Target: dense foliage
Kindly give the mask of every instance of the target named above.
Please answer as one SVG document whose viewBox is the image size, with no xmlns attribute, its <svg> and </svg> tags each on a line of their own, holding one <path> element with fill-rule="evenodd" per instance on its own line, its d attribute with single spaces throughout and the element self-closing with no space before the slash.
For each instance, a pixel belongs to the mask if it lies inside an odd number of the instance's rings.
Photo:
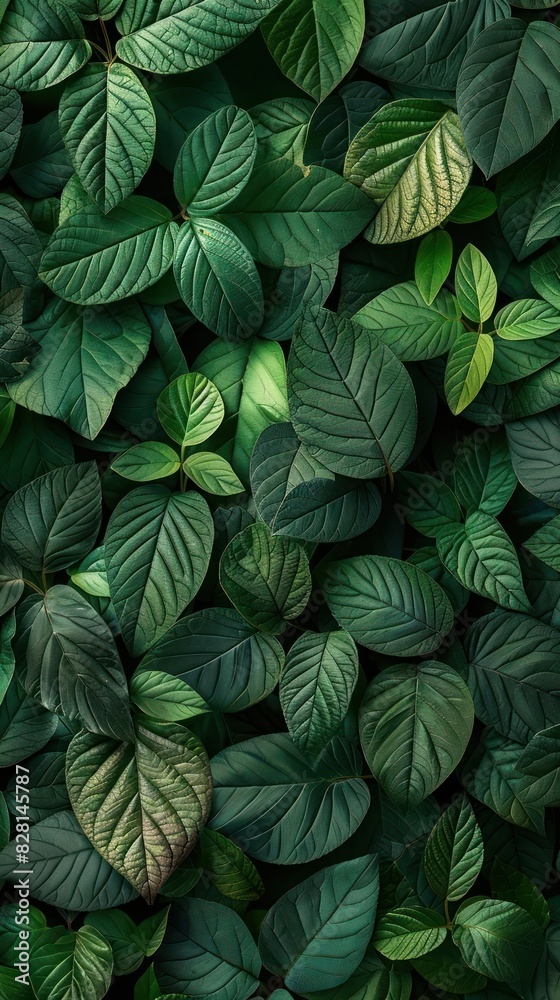
<svg viewBox="0 0 560 1000">
<path fill-rule="evenodd" d="M 548 0 L 262 0 L 0 0 L 0 499 L 2 511 L 0 569 L 0 996 L 4 1000 L 100 1000 L 104 997 L 165 998 L 352 1000 L 557 1000 L 560 995 L 559 835 L 560 747 L 560 11 Z"/>
</svg>

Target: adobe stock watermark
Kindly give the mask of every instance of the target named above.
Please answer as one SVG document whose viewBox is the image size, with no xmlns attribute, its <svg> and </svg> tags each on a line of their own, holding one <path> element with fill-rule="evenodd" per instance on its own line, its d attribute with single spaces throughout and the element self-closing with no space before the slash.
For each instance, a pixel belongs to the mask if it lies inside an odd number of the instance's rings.
<svg viewBox="0 0 560 1000">
<path fill-rule="evenodd" d="M 19 929 L 18 937 L 13 947 L 15 951 L 14 966 L 20 972 L 14 979 L 19 983 L 30 986 L 29 969 L 30 933 L 29 929 L 30 881 L 33 874 L 29 861 L 30 847 L 30 825 L 28 816 L 30 800 L 29 791 L 29 768 L 17 763 L 15 780 L 16 820 L 16 866 L 12 873 L 20 877 L 13 887 L 15 892 L 17 909 L 15 916 L 15 922 Z"/>
</svg>

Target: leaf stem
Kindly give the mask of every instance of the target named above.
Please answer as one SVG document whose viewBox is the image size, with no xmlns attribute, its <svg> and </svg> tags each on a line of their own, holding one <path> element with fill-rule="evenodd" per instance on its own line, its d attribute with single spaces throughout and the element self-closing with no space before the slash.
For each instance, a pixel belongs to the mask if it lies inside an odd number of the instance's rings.
<svg viewBox="0 0 560 1000">
<path fill-rule="evenodd" d="M 31 581 L 25 578 L 22 578 L 25 585 L 26 585 L 31 589 L 38 594 L 43 597 L 45 596 L 45 592 L 38 587 Z"/>
<path fill-rule="evenodd" d="M 107 56 L 108 62 L 112 62 L 114 57 L 111 42 L 103 18 L 99 17 L 98 19 L 103 35 L 107 51 Z"/>
<path fill-rule="evenodd" d="M 97 52 L 101 54 L 104 62 L 109 62 L 109 57 L 107 52 L 99 45 L 92 40 L 88 39 L 89 43 Z"/>
<path fill-rule="evenodd" d="M 185 494 L 187 481 L 187 477 L 184 471 L 183 465 L 185 458 L 185 446 L 184 443 L 181 447 L 180 460 L 180 492 Z"/>
<path fill-rule="evenodd" d="M 449 910 L 449 903 L 447 897 L 444 901 L 444 911 L 446 920 L 448 927 L 452 927 L 452 922 Z"/>
</svg>

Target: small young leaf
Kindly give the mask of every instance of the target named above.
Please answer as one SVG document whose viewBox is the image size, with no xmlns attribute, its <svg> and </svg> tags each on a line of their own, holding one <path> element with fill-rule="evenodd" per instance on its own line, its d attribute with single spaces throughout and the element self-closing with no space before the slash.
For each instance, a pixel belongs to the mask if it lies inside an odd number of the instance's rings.
<svg viewBox="0 0 560 1000">
<path fill-rule="evenodd" d="M 415 280 L 426 304 L 431 305 L 451 271 L 453 252 L 453 246 L 451 238 L 444 230 L 436 230 L 424 237 L 418 249 L 415 264 Z"/>
<path fill-rule="evenodd" d="M 144 442 L 133 446 L 118 456 L 111 465 L 112 470 L 127 479 L 139 482 L 147 482 L 165 478 L 177 472 L 181 465 L 179 456 L 173 448 L 162 442 Z"/>
<path fill-rule="evenodd" d="M 378 922 L 372 940 L 374 945 L 381 954 L 394 961 L 410 960 L 431 952 L 443 942 L 447 934 L 445 917 L 439 912 L 422 907 L 403 907 L 384 914 Z"/>
<path fill-rule="evenodd" d="M 220 496 L 226 496 L 243 492 L 245 488 L 226 459 L 212 452 L 196 452 L 187 458 L 183 464 L 184 472 L 202 489 L 212 494 Z"/>
<path fill-rule="evenodd" d="M 455 276 L 456 293 L 461 307 L 466 317 L 477 323 L 481 323 L 489 319 L 495 306 L 497 294 L 497 281 L 493 270 L 485 256 L 470 243 L 462 252 L 456 265 Z"/>
<path fill-rule="evenodd" d="M 182 447 L 198 445 L 210 437 L 220 425 L 224 417 L 224 405 L 217 387 L 205 376 L 194 373 L 189 373 L 176 379 L 163 391 L 158 400 L 157 409 L 158 418 L 167 434 Z"/>
<path fill-rule="evenodd" d="M 459 900 L 471 889 L 481 870 L 484 856 L 482 835 L 473 810 L 467 797 L 463 797 L 446 809 L 432 830 L 425 846 L 423 860 L 425 874 L 432 889 L 443 898 L 450 900 Z"/>
</svg>

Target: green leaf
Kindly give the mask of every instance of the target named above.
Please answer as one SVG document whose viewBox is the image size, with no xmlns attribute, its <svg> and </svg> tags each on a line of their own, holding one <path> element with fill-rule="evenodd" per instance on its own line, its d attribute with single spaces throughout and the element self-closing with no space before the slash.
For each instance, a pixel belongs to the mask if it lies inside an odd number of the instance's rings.
<svg viewBox="0 0 560 1000">
<path fill-rule="evenodd" d="M 348 710 L 351 698 L 358 679 L 358 655 L 354 641 L 346 632 L 340 630 L 321 634 L 309 632 L 302 635 L 289 650 L 280 682 L 280 699 L 285 719 L 294 743 L 306 757 L 313 760 L 325 749 L 332 737 L 339 729 Z"/>
<path fill-rule="evenodd" d="M 423 239 L 418 249 L 415 261 L 415 280 L 422 297 L 427 305 L 431 305 L 441 289 L 451 270 L 453 254 L 453 244 L 450 235 L 442 230 L 435 230 Z"/>
<path fill-rule="evenodd" d="M 451 347 L 446 364 L 444 381 L 445 395 L 451 412 L 456 416 L 472 403 L 479 393 L 490 371 L 494 355 L 494 341 L 490 335 L 463 329 Z"/>
<path fill-rule="evenodd" d="M 45 930 L 34 944 L 30 964 L 32 985 L 38 1000 L 64 1000 L 68 997 L 81 996 L 90 996 L 100 1000 L 106 995 L 111 982 L 113 959 L 111 947 L 102 934 L 93 927 L 83 926 L 76 932 L 55 928 Z"/>
<path fill-rule="evenodd" d="M 172 494 L 164 486 L 152 485 L 135 489 L 120 501 L 110 519 L 105 540 L 105 553 L 111 597 L 125 642 L 134 656 L 141 655 L 162 636 L 196 594 L 206 574 L 213 537 L 213 524 L 207 502 L 196 493 Z"/>
<path fill-rule="evenodd" d="M 560 725 L 554 725 L 536 733 L 532 736 L 520 757 L 518 766 L 521 772 L 537 777 L 543 777 L 548 775 L 560 768 Z"/>
<path fill-rule="evenodd" d="M 101 523 L 101 489 L 97 467 L 93 461 L 57 469 L 33 481 L 16 492 L 6 506 L 2 523 L 2 541 L 25 567 L 50 573 L 63 569 L 87 555 L 95 542 Z"/>
<path fill-rule="evenodd" d="M 454 90 L 461 63 L 468 49 L 484 27 L 509 15 L 509 5 L 499 0 L 481 3 L 476 0 L 459 0 L 454 7 L 447 4 L 432 3 L 423 5 L 399 3 L 395 5 L 395 13 L 381 23 L 388 26 L 366 42 L 359 61 L 369 72 L 400 84 L 446 91 Z M 386 14 L 392 10 L 388 6 Z"/>
<path fill-rule="evenodd" d="M 180 619 L 152 648 L 141 662 L 140 669 L 162 671 L 190 685 L 214 712 L 238 712 L 266 698 L 277 685 L 284 662 L 284 651 L 276 638 L 259 631 L 245 621 L 236 610 L 228 608 L 209 608 Z"/>
<path fill-rule="evenodd" d="M 530 280 L 534 288 L 543 298 L 557 309 L 560 309 L 560 247 L 555 247 L 549 252 L 544 254 L 531 264 L 530 273 Z"/>
<path fill-rule="evenodd" d="M 298 617 L 305 609 L 311 594 L 312 584 L 308 559 L 303 548 L 292 539 L 272 535 L 264 523 L 259 522 L 248 526 L 233 538 L 225 550 L 220 561 L 220 582 L 226 594 L 238 610 L 250 623 L 271 634 L 283 633 L 288 621 Z"/>
<path fill-rule="evenodd" d="M 465 761 L 463 781 L 468 792 L 498 815 L 501 819 L 538 834 L 544 834 L 545 805 L 558 798 L 558 788 L 555 775 L 538 778 L 521 773 L 518 765 L 523 749 L 523 745 L 509 741 L 492 729 L 486 729 L 473 755 Z"/>
<path fill-rule="evenodd" d="M 210 710 L 206 703 L 195 690 L 179 678 L 171 676 L 163 671 L 138 669 L 133 675 L 130 681 L 130 698 L 140 711 L 154 719 L 165 722 L 176 722 L 197 716 Z"/>
<path fill-rule="evenodd" d="M 520 906 L 528 912 L 543 931 L 550 921 L 550 909 L 546 900 L 535 884 L 525 875 L 502 863 L 499 858 L 495 858 L 491 870 L 490 877 L 493 894 L 498 898 L 512 902 Z"/>
<path fill-rule="evenodd" d="M 36 278 L 41 250 L 41 245 L 26 212 L 16 199 L 6 193 L 0 193 L 0 293 L 10 292 L 19 285 L 30 286 Z"/>
<path fill-rule="evenodd" d="M 83 305 L 107 304 L 135 294 L 151 286 L 164 275 L 171 265 L 173 254 L 173 234 L 177 227 L 169 210 L 152 199 L 132 194 L 106 215 L 93 203 L 84 206 L 56 229 L 50 240 L 41 262 L 40 277 L 55 294 L 68 301 Z"/>
<path fill-rule="evenodd" d="M 539 208 L 535 215 L 527 232 L 527 242 L 531 245 L 531 249 L 536 250 L 544 242 L 555 236 L 560 225 L 560 185 L 556 185 L 547 195 L 546 199 L 543 204 L 539 205 Z"/>
<path fill-rule="evenodd" d="M 371 219 L 373 208 L 369 199 L 341 176 L 325 168 L 313 165 L 302 168 L 282 158 L 273 162 L 261 164 L 255 168 L 249 182 L 238 197 L 222 213 L 223 220 L 246 246 L 256 260 L 271 267 L 298 266 L 313 263 L 333 254 L 354 239 Z"/>
<path fill-rule="evenodd" d="M 4 615 L 12 608 L 16 605 L 24 590 L 23 574 L 21 565 L 14 559 L 8 550 L 3 547 L 0 551 L 0 615 Z"/>
<path fill-rule="evenodd" d="M 449 934 L 439 946 L 428 954 L 414 960 L 412 964 L 415 970 L 435 988 L 432 996 L 441 996 L 443 991 L 450 991 L 442 995 L 448 998 L 453 995 L 465 993 L 470 994 L 474 991 L 483 989 L 487 982 L 486 978 L 466 965 L 459 950 Z M 481 997 L 487 994 L 476 994 Z"/>
<path fill-rule="evenodd" d="M 492 190 L 474 185 L 470 185 L 465 192 L 456 208 L 451 213 L 446 221 L 456 224 L 468 224 L 486 219 L 496 211 L 497 206 L 496 197 Z"/>
<path fill-rule="evenodd" d="M 214 112 L 192 131 L 188 135 L 179 153 L 174 169 L 174 190 L 178 201 L 192 215 L 210 215 L 220 211 L 238 195 L 249 180 L 257 152 L 257 142 L 252 119 L 246 111 L 231 105 Z"/>
<path fill-rule="evenodd" d="M 560 569 L 560 517 L 556 516 L 545 524 L 540 528 L 524 543 L 524 547 L 531 553 L 547 565 L 556 570 Z"/>
<path fill-rule="evenodd" d="M 204 899 L 189 898 L 175 902 L 171 909 L 167 932 L 157 957 L 156 972 L 161 989 L 179 991 L 180 995 L 198 997 L 213 995 L 213 1000 L 245 1000 L 258 988 L 261 963 L 256 944 L 241 917 L 228 907 Z"/>
<path fill-rule="evenodd" d="M 512 466 L 506 441 L 502 433 L 494 433 L 485 435 L 483 440 L 479 440 L 480 432 L 463 439 L 458 451 L 454 469 L 455 491 L 460 502 L 468 513 L 478 510 L 497 517 L 507 504 L 513 493 L 517 482 Z"/>
<path fill-rule="evenodd" d="M 12 647 L 12 641 L 14 638 L 16 626 L 15 614 L 13 612 L 10 616 L 4 617 L 0 625 L 0 703 L 3 701 L 13 677 L 15 668 L 15 658 Z M 23 590 L 23 580 L 21 589 Z"/>
<path fill-rule="evenodd" d="M 113 976 L 119 976 L 129 974 L 137 969 L 142 963 L 145 953 L 139 942 L 138 929 L 130 917 L 124 912 L 116 909 L 88 914 L 85 919 L 84 926 L 93 928 L 102 934 L 111 947 L 113 959 Z"/>
<path fill-rule="evenodd" d="M 359 723 L 362 748 L 369 767 L 387 794 L 403 809 L 414 808 L 437 788 L 452 772 L 464 754 L 473 728 L 474 710 L 471 697 L 466 684 L 457 672 L 446 664 L 434 661 L 424 661 L 417 667 L 402 663 L 385 669 L 369 684 L 361 703 Z"/>
<path fill-rule="evenodd" d="M 377 923 L 372 942 L 377 949 L 388 958 L 398 961 L 420 957 L 437 948 L 445 939 L 447 933 L 445 917 L 439 912 L 422 907 L 403 907 L 384 914 Z"/>
<path fill-rule="evenodd" d="M 17 675 L 5 679 L 4 684 L 8 681 L 0 709 L 0 767 L 10 767 L 34 753 L 42 749 L 57 728 L 57 717 L 46 710 L 33 698 L 27 695 Z M 13 675 L 14 655 L 11 651 L 3 655 L 2 668 L 7 667 L 8 675 Z"/>
<path fill-rule="evenodd" d="M 465 650 L 469 664 L 469 685 L 473 698 L 477 715 L 486 725 L 491 725 L 506 737 L 526 744 L 537 732 L 554 725 L 558 719 L 560 692 L 558 680 L 560 676 L 560 643 L 557 631 L 548 625 L 526 616 L 498 610 L 474 623 L 466 638 Z"/>
<path fill-rule="evenodd" d="M 183 464 L 184 472 L 202 489 L 215 495 L 226 496 L 243 492 L 245 488 L 226 459 L 212 452 L 198 452 L 188 457 Z"/>
<path fill-rule="evenodd" d="M 108 66 L 101 64 L 91 64 L 65 88 L 60 102 L 59 123 L 66 147 L 75 170 L 86 192 L 103 212 L 108 212 L 134 192 L 150 165 L 154 150 L 156 130 L 155 113 L 149 96 L 142 82 L 133 70 L 119 63 L 113 63 Z"/>
<path fill-rule="evenodd" d="M 123 0 L 63 0 L 65 6 L 69 7 L 73 10 L 84 20 L 96 20 L 101 17 L 105 21 L 113 18 L 123 4 Z"/>
<path fill-rule="evenodd" d="M 264 313 L 264 307 L 261 280 L 252 256 L 244 245 L 227 226 L 214 219 L 197 217 L 182 224 L 177 236 L 174 263 L 174 276 L 182 298 L 194 315 L 206 326 L 225 340 L 238 341 L 254 335 L 261 325 Z"/>
<path fill-rule="evenodd" d="M 183 448 L 200 444 L 213 434 L 224 418 L 224 405 L 219 392 L 215 385 L 203 375 L 192 372 L 176 379 L 162 392 L 158 400 L 157 409 L 158 418 L 167 434 Z"/>
<path fill-rule="evenodd" d="M 375 478 L 395 472 L 407 462 L 413 446 L 416 430 L 416 402 L 412 383 L 404 367 L 388 347 L 380 343 L 374 335 L 355 324 L 324 309 L 308 311 L 294 337 L 288 365 L 291 419 L 297 435 L 313 457 L 333 472 L 357 478 Z M 337 384 L 336 407 L 324 388 L 327 383 Z"/>
<path fill-rule="evenodd" d="M 132 300 L 102 308 L 82 308 L 53 298 L 38 319 L 26 326 L 41 348 L 24 377 L 10 387 L 10 393 L 15 402 L 36 412 L 62 420 L 75 431 L 89 440 L 95 439 L 108 419 L 117 392 L 128 383 L 146 356 L 150 340 L 150 329 L 137 303 Z"/>
<path fill-rule="evenodd" d="M 30 800 L 27 816 L 31 822 L 35 823 L 63 810 L 70 808 L 65 781 L 65 753 L 61 751 L 46 751 L 33 757 L 28 763 L 29 779 L 30 787 L 34 788 Z M 13 774 L 5 793 L 6 801 L 12 814 L 16 816 L 16 822 L 21 813 L 18 809 L 18 786 L 16 782 L 16 774 Z"/>
<path fill-rule="evenodd" d="M 394 656 L 414 656 L 431 652 L 438 647 L 452 626 L 453 613 L 448 599 L 441 587 L 424 572 L 412 565 L 390 557 L 369 555 L 353 557 L 329 564 L 324 574 L 324 590 L 330 610 L 340 626 L 346 629 L 357 642 L 371 649 Z"/>
<path fill-rule="evenodd" d="M 378 855 L 367 855 L 326 867 L 294 887 L 276 901 L 265 917 L 259 935 L 259 950 L 266 968 L 282 979 L 288 988 L 300 993 L 338 986 L 346 981 L 363 959 L 373 931 L 379 887 Z"/>
<path fill-rule="evenodd" d="M 111 465 L 111 469 L 127 479 L 139 482 L 146 482 L 165 478 L 177 472 L 181 466 L 180 458 L 175 449 L 164 443 L 155 441 L 151 441 L 132 446 L 116 458 Z"/>
<path fill-rule="evenodd" d="M 397 479 L 397 494 L 401 511 L 406 514 L 407 520 L 415 529 L 428 536 L 436 538 L 445 527 L 461 522 L 462 515 L 456 496 L 446 484 L 435 477 L 409 472 L 401 472 Z"/>
<path fill-rule="evenodd" d="M 299 87 L 308 93 L 319 103 L 336 87 L 353 66 L 363 39 L 365 24 L 364 6 L 359 0 L 324 0 L 320 5 L 313 0 L 284 0 L 277 11 L 264 22 L 261 29 L 270 52 L 283 73 Z"/>
<path fill-rule="evenodd" d="M 99 597 L 109 597 L 110 595 L 106 572 L 103 546 L 99 546 L 88 554 L 79 565 L 68 567 L 68 573 L 73 583 L 87 594 Z"/>
<path fill-rule="evenodd" d="M 523 588 L 521 571 L 516 551 L 509 537 L 496 519 L 491 515 L 479 510 L 468 515 L 464 524 L 450 524 L 442 528 L 437 537 L 438 554 L 444 565 L 468 590 L 491 599 L 501 606 L 512 611 L 530 611 L 530 605 Z"/>
<path fill-rule="evenodd" d="M 218 832 L 207 827 L 201 831 L 200 844 L 202 863 L 213 884 L 222 894 L 231 899 L 245 901 L 254 901 L 264 893 L 264 886 L 254 865 L 238 846 Z"/>
<path fill-rule="evenodd" d="M 424 848 L 423 864 L 426 877 L 432 889 L 442 898 L 455 901 L 461 898 L 469 892 L 481 871 L 484 858 L 484 848 L 481 831 L 467 796 L 463 796 L 446 809 L 432 830 Z"/>
<path fill-rule="evenodd" d="M 544 301 L 532 299 L 524 299 L 507 304 L 497 314 L 494 321 L 497 334 L 502 339 L 508 341 L 531 340 L 549 335 L 560 329 L 560 312 Z"/>
<path fill-rule="evenodd" d="M 473 157 L 488 177 L 507 167 L 535 147 L 546 135 L 560 117 L 560 85 L 556 71 L 560 50 L 560 33 L 554 25 L 538 21 L 527 24 L 518 18 L 507 18 L 489 25 L 473 42 L 462 64 L 457 85 L 457 106 L 467 145 Z"/>
<path fill-rule="evenodd" d="M 85 833 L 102 856 L 135 887 L 148 902 L 152 902 L 166 879 L 189 854 L 210 810 L 211 783 L 208 759 L 198 738 L 178 724 L 162 724 L 144 717 L 135 722 L 135 739 L 133 743 L 121 743 L 83 731 L 73 738 L 67 753 L 67 786 L 72 807 Z"/>
<path fill-rule="evenodd" d="M 46 6 L 39 0 L 12 0 L 0 23 L 0 72 L 3 85 L 22 91 L 35 91 L 55 85 L 77 71 L 89 58 L 91 51 L 90 43 L 85 40 L 83 27 L 78 17 L 62 3 L 54 0 Z"/>
<path fill-rule="evenodd" d="M 287 535 L 296 539 L 313 543 L 326 542 L 336 542 L 352 538 L 368 529 L 379 517 L 381 505 L 379 492 L 374 483 L 337 477 L 336 481 L 321 477 L 301 483 L 290 490 L 274 517 L 273 522 L 270 526 L 274 534 Z"/>
<path fill-rule="evenodd" d="M 481 323 L 490 318 L 495 307 L 497 294 L 497 281 L 493 270 L 485 256 L 472 244 L 468 244 L 459 257 L 455 271 L 455 279 L 456 291 L 460 307 L 467 318 L 477 323 Z"/>
<path fill-rule="evenodd" d="M 550 193 L 560 181 L 560 165 L 558 161 L 558 135 L 554 128 L 537 147 L 520 160 L 500 173 L 496 181 L 496 189 L 498 204 L 498 216 L 503 233 L 509 245 L 519 260 L 523 260 L 540 248 L 544 241 L 538 240 L 528 241 L 528 235 L 534 219 L 539 216 L 546 207 Z"/>
<path fill-rule="evenodd" d="M 33 594 L 22 606 L 18 626 L 17 655 L 26 670 L 25 683 L 28 692 L 52 712 L 60 713 L 71 722 L 79 721 L 94 733 L 105 733 L 119 739 L 129 739 L 132 733 L 125 675 L 109 628 L 90 604 L 75 591 L 68 587 L 57 585 L 50 588 L 44 598 Z"/>
<path fill-rule="evenodd" d="M 424 234 L 438 226 L 458 204 L 469 182 L 472 166 L 465 144 L 457 115 L 438 101 L 412 98 L 393 102 L 382 107 L 358 133 L 350 145 L 344 167 L 345 176 L 372 199 L 379 210 L 364 235 L 370 242 L 384 244 L 402 242 Z"/>
<path fill-rule="evenodd" d="M 4 177 L 12 162 L 20 137 L 23 119 L 23 108 L 21 98 L 17 91 L 1 85 L 0 90 L 0 129 L 2 133 L 2 148 L 0 152 L 0 178 Z"/>
<path fill-rule="evenodd" d="M 175 3 L 166 2 L 156 8 L 146 0 L 139 0 L 131 5 L 126 4 L 117 18 L 117 27 L 124 36 L 116 44 L 116 54 L 124 61 L 153 73 L 166 74 L 187 72 L 213 62 L 252 32 L 269 12 L 278 5 L 279 0 L 230 0 L 226 9 L 220 0 L 179 0 Z"/>
<path fill-rule="evenodd" d="M 67 811 L 58 813 L 34 825 L 28 863 L 33 870 L 33 897 L 54 906 L 77 911 L 106 909 L 128 903 L 138 895 L 132 886 L 107 863 L 94 848 L 83 832 L 73 812 Z M 14 839 L 0 855 L 0 877 L 16 882 L 20 877 L 13 870 L 17 865 L 15 850 L 16 843 Z"/>
<path fill-rule="evenodd" d="M 343 985 L 313 992 L 313 1000 L 409 1000 L 412 986 L 410 972 L 403 966 L 397 967 L 393 965 L 389 967 L 370 944 L 362 961 L 356 970 Z M 290 1000 L 288 994 L 283 995 L 281 990 L 273 994 L 274 1000 Z"/>
<path fill-rule="evenodd" d="M 460 321 L 461 312 L 455 297 L 445 289 L 432 297 L 431 303 L 427 305 L 416 283 L 410 281 L 394 285 L 381 293 L 360 308 L 352 317 L 353 321 L 370 330 L 404 362 L 428 360 L 446 353 L 464 329 Z"/>
<path fill-rule="evenodd" d="M 367 786 L 358 776 L 362 766 L 360 755 L 350 743 L 336 736 L 317 764 L 311 766 L 296 748 L 288 734 L 277 733 L 251 739 L 225 749 L 212 759 L 213 791 L 213 809 L 210 825 L 235 841 L 247 854 L 261 861 L 286 865 L 305 863 L 327 854 L 349 838 L 362 821 L 370 801 Z"/>
<path fill-rule="evenodd" d="M 555 410 L 545 412 L 506 424 L 506 429 L 513 467 L 519 481 L 526 490 L 544 502 L 556 507 L 560 507 L 560 478 L 558 471 L 560 460 L 560 414 Z"/>
<path fill-rule="evenodd" d="M 456 926 L 453 932 L 453 938 L 468 965 L 494 980 L 507 983 L 515 988 L 526 974 L 535 966 L 542 946 L 542 939 L 537 925 L 530 915 L 520 907 L 510 902 L 480 898 L 472 901 L 465 901 L 460 907 L 455 917 Z"/>
</svg>

